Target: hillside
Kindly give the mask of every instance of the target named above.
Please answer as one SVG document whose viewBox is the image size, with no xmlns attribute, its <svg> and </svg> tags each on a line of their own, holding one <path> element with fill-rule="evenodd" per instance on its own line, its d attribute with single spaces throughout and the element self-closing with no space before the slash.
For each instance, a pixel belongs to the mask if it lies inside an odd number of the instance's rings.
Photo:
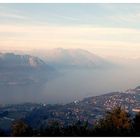
<svg viewBox="0 0 140 140">
<path fill-rule="evenodd" d="M 140 109 L 140 88 L 139 86 L 134 89 L 130 89 L 123 92 L 115 92 L 102 95 L 98 96 L 89 97 L 84 99 L 80 101 L 77 100 L 68 104 L 62 105 L 57 105 L 59 104 L 53 105 L 45 104 L 30 104 L 32 103 L 25 104 L 11 105 L 1 106 L 0 111 L 1 120 L 0 123 L 6 123 L 10 124 L 16 119 L 22 118 L 27 122 L 33 127 L 38 128 L 43 124 L 43 125 L 47 125 L 50 121 L 54 120 L 58 121 L 63 125 L 70 125 L 79 120 L 82 121 L 87 121 L 87 119 L 90 124 L 94 124 L 98 119 L 103 117 L 104 116 L 106 111 L 110 111 L 111 109 L 115 107 L 120 106 L 132 115 L 130 116 L 133 117 Z"/>
<path fill-rule="evenodd" d="M 49 77 L 49 73 L 54 69 L 48 65 L 42 60 L 37 57 L 32 56 L 28 55 L 19 55 L 12 53 L 8 53 L 2 54 L 1 52 L 0 57 L 0 79 L 1 77 L 0 85 L 10 85 L 25 84 L 29 84 L 29 82 L 33 84 L 33 83 L 42 79 L 42 80 L 48 75 Z M 45 76 L 42 75 L 44 72 Z"/>
<path fill-rule="evenodd" d="M 49 64 L 56 68 L 61 68 L 65 69 L 74 68 L 86 68 L 84 69 L 91 68 L 100 68 L 107 67 L 113 65 L 112 63 L 106 60 L 105 59 L 87 51 L 82 49 L 70 49 L 56 48 L 58 49 L 53 49 L 45 51 L 42 53 L 43 55 L 42 59 L 48 64 Z M 38 56 L 38 53 L 37 54 Z"/>
</svg>

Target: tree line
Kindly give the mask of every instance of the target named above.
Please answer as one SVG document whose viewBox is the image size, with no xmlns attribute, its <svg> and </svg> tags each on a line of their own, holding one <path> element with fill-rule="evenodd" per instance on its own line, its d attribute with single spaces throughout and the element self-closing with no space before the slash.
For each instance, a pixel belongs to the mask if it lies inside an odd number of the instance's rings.
<svg viewBox="0 0 140 140">
<path fill-rule="evenodd" d="M 124 110 L 120 107 L 118 107 L 113 109 L 109 112 L 106 112 L 106 114 L 103 118 L 99 119 L 96 123 L 92 125 L 87 122 L 89 121 L 80 122 L 82 121 L 77 121 L 75 124 L 63 127 L 58 121 L 52 121 L 52 123 L 48 126 L 44 126 L 42 125 L 39 129 L 35 129 L 31 127 L 25 122 L 22 120 L 15 120 L 11 126 L 11 130 L 9 134 L 3 131 L 5 130 L 0 129 L 0 136 L 2 137 L 6 136 L 21 137 L 107 137 L 105 136 L 113 137 L 117 136 L 126 137 L 131 136 L 135 137 L 136 136 L 140 136 L 140 112 L 138 113 L 132 118 L 129 113 Z"/>
</svg>

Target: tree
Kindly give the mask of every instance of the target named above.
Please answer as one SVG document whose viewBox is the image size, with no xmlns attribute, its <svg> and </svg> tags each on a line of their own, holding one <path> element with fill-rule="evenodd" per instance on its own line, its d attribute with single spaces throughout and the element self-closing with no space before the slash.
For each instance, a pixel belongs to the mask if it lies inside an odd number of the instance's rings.
<svg viewBox="0 0 140 140">
<path fill-rule="evenodd" d="M 22 137 L 23 136 L 31 136 L 32 130 L 26 123 L 21 120 L 16 120 L 18 121 L 13 122 L 12 127 L 12 136 Z"/>
<path fill-rule="evenodd" d="M 132 125 L 131 120 L 129 115 L 126 111 L 125 113 L 125 110 L 121 109 L 121 107 L 113 108 L 111 112 L 107 112 L 106 116 L 100 120 L 99 120 L 95 129 L 98 134 L 106 135 L 110 136 L 111 135 L 127 135 L 131 128 L 131 123 Z"/>
<path fill-rule="evenodd" d="M 39 131 L 40 136 L 61 136 L 62 134 L 62 130 L 61 123 L 59 121 L 55 120 L 50 120 L 47 122 L 47 126 L 46 123 L 42 124 Z"/>
<path fill-rule="evenodd" d="M 137 114 L 136 114 L 133 120 L 133 127 L 135 134 L 140 136 L 140 112 Z"/>
<path fill-rule="evenodd" d="M 0 137 L 5 137 L 6 135 L 4 131 L 5 130 L 0 129 Z"/>
</svg>

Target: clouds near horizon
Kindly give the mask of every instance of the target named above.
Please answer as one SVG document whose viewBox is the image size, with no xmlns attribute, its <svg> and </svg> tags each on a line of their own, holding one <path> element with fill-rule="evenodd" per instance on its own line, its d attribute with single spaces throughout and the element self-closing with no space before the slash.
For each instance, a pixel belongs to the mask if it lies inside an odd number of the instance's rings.
<svg viewBox="0 0 140 140">
<path fill-rule="evenodd" d="M 118 56 L 121 55 L 126 57 L 130 57 L 139 56 L 140 50 L 139 45 L 140 47 L 139 35 L 140 37 L 140 4 L 134 5 L 136 4 L 89 4 L 91 5 L 85 4 L 46 4 L 42 5 L 30 4 L 1 4 L 0 7 L 1 10 L 0 15 L 0 50 L 10 51 L 17 50 L 22 50 L 24 51 L 40 49 L 46 49 L 62 47 L 63 48 L 80 48 L 85 49 L 103 56 L 114 55 Z"/>
</svg>

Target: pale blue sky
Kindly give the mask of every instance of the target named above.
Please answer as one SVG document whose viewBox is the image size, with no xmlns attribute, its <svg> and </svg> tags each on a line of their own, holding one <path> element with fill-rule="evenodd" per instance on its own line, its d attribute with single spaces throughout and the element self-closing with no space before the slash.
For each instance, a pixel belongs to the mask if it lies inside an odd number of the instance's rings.
<svg viewBox="0 0 140 140">
<path fill-rule="evenodd" d="M 106 27 L 121 27 L 136 28 L 140 28 L 140 4 L 60 4 L 62 3 L 56 4 L 51 4 L 47 3 L 49 4 L 0 4 L 0 8 L 1 12 L 0 17 L 0 22 L 5 23 L 10 23 L 8 22 L 15 23 L 23 23 L 32 24 L 36 24 L 40 23 L 44 24 L 46 23 L 52 25 L 90 25 Z M 10 18 L 10 14 L 17 15 L 17 17 L 11 16 Z M 7 16 L 2 16 L 2 14 L 7 14 Z"/>
<path fill-rule="evenodd" d="M 99 54 L 100 55 L 109 55 L 113 52 L 113 55 L 120 55 L 127 57 L 139 56 L 140 52 L 140 4 L 59 4 L 49 4 L 0 4 L 0 50 L 26 50 L 55 48 L 59 47 L 68 48 L 84 48 L 88 50 Z"/>
</svg>

